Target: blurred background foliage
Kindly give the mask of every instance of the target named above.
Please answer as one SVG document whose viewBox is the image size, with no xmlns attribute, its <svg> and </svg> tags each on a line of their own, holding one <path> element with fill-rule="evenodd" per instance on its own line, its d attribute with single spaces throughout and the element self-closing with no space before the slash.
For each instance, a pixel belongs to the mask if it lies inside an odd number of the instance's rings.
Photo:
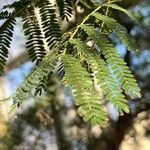
<svg viewBox="0 0 150 150">
<path fill-rule="evenodd" d="M 112 39 L 121 55 L 126 61 L 135 75 L 141 88 L 142 98 L 133 100 L 129 102 L 130 109 L 130 113 L 119 116 L 114 108 L 109 103 L 107 106 L 110 120 L 108 126 L 105 128 L 101 128 L 97 126 L 92 127 L 88 124 L 83 122 L 81 118 L 77 115 L 76 108 L 74 105 L 74 101 L 69 88 L 64 88 L 60 81 L 53 77 L 49 82 L 49 91 L 39 98 L 31 96 L 27 100 L 24 105 L 13 114 L 7 114 L 2 112 L 3 108 L 7 108 L 9 105 L 7 101 L 5 106 L 2 102 L 0 107 L 2 108 L 0 114 L 1 118 L 0 125 L 0 149 L 5 150 L 83 150 L 134 150 L 132 149 L 141 150 L 149 150 L 150 146 L 150 0 L 123 0 L 121 4 L 122 5 L 127 8 L 134 14 L 141 24 L 141 26 L 136 25 L 128 18 L 120 13 L 115 14 L 115 16 L 119 22 L 123 24 L 134 39 L 135 39 L 139 49 L 138 55 L 132 52 L 127 52 L 125 48 L 119 42 L 112 34 Z M 12 67 L 10 63 L 8 68 L 14 68 L 12 69 L 8 69 L 7 73 L 0 81 L 1 88 L 0 89 L 0 98 L 6 89 L 9 94 L 15 89 L 22 80 L 27 72 L 29 72 L 34 64 L 21 62 L 19 66 Z M 16 49 L 22 49 L 16 52 L 17 56 L 12 52 L 12 58 L 10 58 L 10 62 L 17 57 L 21 58 L 24 47 L 24 44 L 19 47 L 13 46 Z M 20 39 L 21 30 L 18 24 L 16 39 Z M 14 45 L 16 41 L 14 39 Z"/>
</svg>

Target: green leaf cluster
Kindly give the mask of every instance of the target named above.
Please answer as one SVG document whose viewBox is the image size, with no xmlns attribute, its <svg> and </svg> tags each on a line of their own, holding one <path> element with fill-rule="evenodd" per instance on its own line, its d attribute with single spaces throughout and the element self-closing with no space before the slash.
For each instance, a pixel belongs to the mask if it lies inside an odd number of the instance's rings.
<svg viewBox="0 0 150 150">
<path fill-rule="evenodd" d="M 94 125 L 106 126 L 107 117 L 107 112 L 105 106 L 106 102 L 112 103 L 117 109 L 119 113 L 129 112 L 129 107 L 126 99 L 126 95 L 130 96 L 133 99 L 140 96 L 140 90 L 133 75 L 123 58 L 122 59 L 109 38 L 109 34 L 113 33 L 117 35 L 120 40 L 126 47 L 130 51 L 136 51 L 137 49 L 134 40 L 130 37 L 125 28 L 112 17 L 107 15 L 110 9 L 114 9 L 122 12 L 128 15 L 131 19 L 135 20 L 129 11 L 115 4 L 115 1 L 109 1 L 104 3 L 100 3 L 92 1 L 82 0 L 77 1 L 61 0 L 56 0 L 53 5 L 49 0 L 38 1 L 40 0 L 20 0 L 3 8 L 14 8 L 14 12 L 11 14 L 0 12 L 1 18 L 8 18 L 0 28 L 0 71 L 2 74 L 8 56 L 8 52 L 12 38 L 15 22 L 14 18 L 19 17 L 23 17 L 23 22 L 24 32 L 27 38 L 26 46 L 31 60 L 37 62 L 34 69 L 17 90 L 13 97 L 15 105 L 22 103 L 27 98 L 28 94 L 32 92 L 36 95 L 40 95 L 48 89 L 48 81 L 53 76 L 58 76 L 63 82 L 65 86 L 70 86 L 77 106 L 79 115 L 83 117 L 84 120 L 89 122 Z M 88 14 L 84 17 L 82 21 L 77 23 L 67 32 L 62 35 L 61 28 L 61 20 L 65 20 L 69 21 L 69 19 L 72 15 L 77 2 L 84 5 L 84 8 L 88 9 Z M 46 51 L 45 44 L 48 46 L 48 51 Z M 40 19 L 38 18 L 36 13 L 39 13 Z M 90 7 L 90 3 L 92 3 L 92 7 Z M 23 6 L 20 9 L 19 6 Z M 40 10 L 35 12 L 35 10 Z"/>
</svg>

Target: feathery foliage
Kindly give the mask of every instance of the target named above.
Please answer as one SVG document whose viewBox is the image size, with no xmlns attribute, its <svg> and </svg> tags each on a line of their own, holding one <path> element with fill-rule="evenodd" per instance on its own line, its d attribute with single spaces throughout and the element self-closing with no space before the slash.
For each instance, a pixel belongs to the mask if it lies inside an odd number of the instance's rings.
<svg viewBox="0 0 150 150">
<path fill-rule="evenodd" d="M 52 50 L 53 46 L 55 46 L 60 40 L 61 36 L 61 32 L 57 16 L 56 15 L 56 10 L 54 6 L 47 0 L 44 0 L 46 1 L 42 1 L 44 2 L 40 4 L 39 9 L 40 7 L 40 12 L 42 23 L 43 31 L 47 42 L 50 50 L 51 48 Z"/>
<path fill-rule="evenodd" d="M 50 79 L 51 81 L 52 76 L 55 76 L 59 78 L 59 79 L 63 79 L 62 78 L 64 74 L 64 67 L 63 63 L 60 59 L 56 59 L 58 60 L 54 61 L 54 63 L 52 63 L 53 68 L 48 75 L 42 77 L 39 82 L 36 86 L 35 90 L 34 95 L 42 95 L 43 91 L 44 91 L 46 92 L 48 88 L 49 84 Z"/>
<path fill-rule="evenodd" d="M 42 60 L 46 53 L 44 46 L 44 44 L 41 30 L 38 22 L 36 17 L 35 16 L 34 11 L 34 7 L 29 7 L 27 11 L 26 9 L 26 15 L 24 19 L 23 18 L 24 23 L 23 27 L 24 27 L 25 32 L 24 32 L 27 37 L 27 41 L 26 45 L 28 50 L 29 56 L 32 61 L 36 61 L 37 63 L 37 64 Z"/>
<path fill-rule="evenodd" d="M 138 22 L 132 14 L 127 10 L 115 4 L 106 3 L 105 5 L 104 3 L 104 6 L 115 10 L 118 10 L 124 13 L 132 19 L 135 23 L 140 24 Z"/>
<path fill-rule="evenodd" d="M 8 52 L 12 38 L 13 28 L 15 22 L 14 18 L 19 16 L 23 18 L 24 26 L 24 32 L 27 38 L 27 48 L 31 60 L 37 62 L 37 65 L 34 69 L 17 90 L 14 96 L 14 103 L 18 104 L 22 103 L 29 93 L 33 91 L 35 95 L 41 95 L 44 91 L 46 92 L 48 88 L 48 83 L 52 76 L 57 76 L 61 79 L 63 78 L 64 84 L 71 87 L 75 102 L 78 107 L 78 114 L 83 117 L 84 120 L 89 122 L 94 125 L 99 124 L 97 125 L 105 126 L 107 119 L 105 105 L 107 101 L 115 106 L 119 113 L 129 112 L 129 107 L 125 96 L 128 95 L 133 99 L 140 96 L 140 90 L 129 68 L 123 58 L 121 58 L 114 46 L 109 39 L 109 33 L 114 32 L 126 47 L 130 50 L 136 51 L 136 46 L 134 41 L 128 34 L 125 28 L 108 14 L 109 9 L 115 9 L 116 11 L 120 11 L 124 13 L 134 20 L 135 20 L 132 14 L 127 10 L 115 4 L 115 1 L 110 1 L 103 3 L 87 0 L 72 1 L 66 0 L 57 0 L 53 3 L 48 0 L 38 1 L 40 0 L 20 0 L 3 8 L 14 8 L 15 11 L 20 12 L 9 16 L 8 12 L 0 12 L 0 19 L 7 19 L 1 27 L 0 30 L 0 71 L 2 74 L 8 56 Z M 61 19 L 68 22 L 78 2 L 84 5 L 84 8 L 87 9 L 85 16 L 81 22 L 78 22 L 62 36 L 61 29 Z M 36 17 L 35 10 L 39 9 L 40 19 Z M 45 44 L 48 45 L 50 51 L 46 55 Z M 94 43 L 89 46 L 89 42 Z"/>
<path fill-rule="evenodd" d="M 50 54 L 45 58 L 43 60 L 39 65 L 38 67 L 34 69 L 31 73 L 25 80 L 22 85 L 18 88 L 13 98 L 14 99 L 14 103 L 17 104 L 22 102 L 30 92 L 31 92 L 32 88 L 36 88 L 38 84 L 39 85 L 41 83 L 41 79 L 42 79 L 46 76 L 48 76 L 50 72 L 48 71 L 53 69 L 53 63 L 57 58 L 57 54 L 56 56 L 55 48 L 51 54 Z"/>
<path fill-rule="evenodd" d="M 69 21 L 70 16 L 71 17 L 73 10 L 73 0 L 57 0 L 57 4 L 59 8 L 60 16 L 62 19 L 63 20 L 67 19 L 65 20 Z"/>
<path fill-rule="evenodd" d="M 5 10 L 6 11 L 1 11 L 0 14 L 0 20 L 7 19 L 10 15 L 11 13 Z"/>
<path fill-rule="evenodd" d="M 133 98 L 138 97 L 140 96 L 139 91 L 138 85 L 137 84 L 131 72 L 128 67 L 124 61 L 119 55 L 113 46 L 109 41 L 105 35 L 98 32 L 92 26 L 82 25 L 82 27 L 88 34 L 96 43 L 99 46 L 102 53 L 106 59 L 107 63 L 112 66 L 111 68 L 112 70 L 115 74 L 116 80 L 118 80 L 120 86 L 124 89 L 126 94 L 130 95 Z"/>
<path fill-rule="evenodd" d="M 81 116 L 83 116 L 83 119 L 86 121 L 90 121 L 93 125 L 97 124 L 104 125 L 106 118 L 105 112 L 100 105 L 100 98 L 98 94 L 94 89 L 93 83 L 92 83 L 90 75 L 86 70 L 87 69 L 83 68 L 81 64 L 72 56 L 68 54 L 66 54 L 63 58 L 64 62 L 65 72 L 64 82 L 70 85 L 71 85 L 72 91 L 74 96 L 76 100 L 76 104 L 80 106 L 79 107 L 78 111 Z M 79 91 L 80 89 L 80 93 Z"/>
<path fill-rule="evenodd" d="M 109 30 L 110 28 L 110 31 L 116 33 L 120 39 L 121 39 L 123 43 L 128 49 L 129 50 L 136 50 L 136 45 L 134 40 L 129 36 L 125 27 L 124 27 L 116 21 L 116 20 L 105 15 L 103 15 L 99 13 L 94 13 L 93 16 L 94 16 L 99 20 L 100 20 L 106 25 Z"/>
<path fill-rule="evenodd" d="M 122 93 L 122 89 L 118 86 L 116 81 L 114 77 L 113 78 L 112 73 L 109 66 L 107 66 L 107 65 L 103 59 L 101 59 L 99 55 L 93 55 L 92 51 L 88 46 L 78 39 L 73 39 L 69 41 L 76 46 L 75 47 L 78 49 L 78 56 L 79 54 L 82 60 L 83 58 L 85 62 L 86 61 L 92 72 L 92 76 L 96 79 L 97 89 L 101 97 L 102 97 L 103 92 L 106 96 L 106 99 L 112 103 L 118 110 L 121 114 L 123 111 L 128 112 L 129 110 L 124 96 Z M 89 49 L 90 51 L 88 52 L 87 50 Z"/>
<path fill-rule="evenodd" d="M 0 74 L 2 74 L 4 70 L 4 65 L 5 67 L 6 63 L 8 57 L 8 53 L 12 39 L 13 34 L 14 26 L 16 22 L 14 18 L 10 18 L 12 19 L 9 19 L 5 22 L 3 24 L 0 28 Z"/>
</svg>

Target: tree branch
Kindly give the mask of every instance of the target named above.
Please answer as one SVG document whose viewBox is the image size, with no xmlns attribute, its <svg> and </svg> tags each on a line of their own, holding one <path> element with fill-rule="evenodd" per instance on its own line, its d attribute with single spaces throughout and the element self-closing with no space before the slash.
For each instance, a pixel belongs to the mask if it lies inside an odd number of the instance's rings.
<svg viewBox="0 0 150 150">
<path fill-rule="evenodd" d="M 28 61 L 28 55 L 26 51 L 23 52 L 17 56 L 7 63 L 6 68 L 5 66 L 5 71 L 6 73 L 12 70 L 17 68 L 21 65 Z"/>
</svg>

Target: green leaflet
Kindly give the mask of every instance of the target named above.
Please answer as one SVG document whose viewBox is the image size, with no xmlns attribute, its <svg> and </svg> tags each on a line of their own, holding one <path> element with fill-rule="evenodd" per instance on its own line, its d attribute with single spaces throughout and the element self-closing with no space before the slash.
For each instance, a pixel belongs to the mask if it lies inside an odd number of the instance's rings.
<svg viewBox="0 0 150 150">
<path fill-rule="evenodd" d="M 0 14 L 0 20 L 7 19 L 11 14 L 9 11 L 5 10 L 6 11 L 1 11 Z"/>
<path fill-rule="evenodd" d="M 53 6 L 52 5 L 48 0 L 45 0 L 44 2 L 39 5 L 41 18 L 42 22 L 42 26 L 45 37 L 50 50 L 55 46 L 56 46 L 61 39 L 61 35 L 62 36 L 60 27 L 58 19 L 56 15 L 56 8 Z"/>
<path fill-rule="evenodd" d="M 63 20 L 69 21 L 69 17 L 70 19 L 73 13 L 73 0 L 57 0 L 58 8 L 59 6 L 60 16 L 62 19 Z"/>
<path fill-rule="evenodd" d="M 116 33 L 123 43 L 128 49 L 128 50 L 132 50 L 136 51 L 137 49 L 135 42 L 128 34 L 126 28 L 117 22 L 116 20 L 105 15 L 103 15 L 99 13 L 94 13 L 93 16 L 94 16 L 101 21 L 105 23 L 108 28 L 113 32 Z"/>
<path fill-rule="evenodd" d="M 70 54 L 66 54 L 63 58 L 64 65 L 65 71 L 64 83 L 70 85 L 72 89 L 73 94 L 75 98 L 75 102 L 79 107 L 78 111 L 85 121 L 89 121 L 90 122 L 94 125 L 98 124 L 102 126 L 104 126 L 106 122 L 107 118 L 102 106 L 101 105 L 100 99 L 98 94 L 94 89 L 93 83 L 91 79 L 90 75 L 87 71 L 80 63 L 80 62 L 71 55 Z"/>
<path fill-rule="evenodd" d="M 124 92 L 132 97 L 130 98 L 140 97 L 140 90 L 131 72 L 128 67 L 124 61 L 119 55 L 113 46 L 107 38 L 106 36 L 101 33 L 100 33 L 93 28 L 95 27 L 84 25 L 81 26 L 81 27 L 96 43 L 99 47 L 102 53 L 106 59 L 107 63 L 112 65 L 113 66 L 112 69 L 115 74 L 116 78 L 118 81 L 120 85 L 126 91 Z"/>
<path fill-rule="evenodd" d="M 57 78 L 62 79 L 64 75 L 64 68 L 62 60 L 61 60 L 59 56 L 59 60 L 57 59 L 55 60 L 53 64 L 52 63 L 53 68 L 54 69 L 50 70 L 49 74 L 46 74 L 46 76 L 43 76 L 40 80 L 35 89 L 34 95 L 42 95 L 43 91 L 45 91 L 46 93 L 48 86 L 49 88 L 49 81 L 51 81 L 51 78 L 54 76 L 59 77 Z"/>
<path fill-rule="evenodd" d="M 129 108 L 127 104 L 127 102 L 124 95 L 122 94 L 122 90 L 117 82 L 117 80 L 113 77 L 112 73 L 107 65 L 104 61 L 104 60 L 99 57 L 101 56 L 95 55 L 94 54 L 94 50 L 91 50 L 84 42 L 79 39 L 71 39 L 70 42 L 72 44 L 77 48 L 77 52 L 82 59 L 83 57 L 85 62 L 86 61 L 90 67 L 93 73 L 92 73 L 96 78 L 97 83 L 96 83 L 99 87 L 100 88 L 96 90 L 99 90 L 103 93 L 98 93 L 101 94 L 106 95 L 106 99 L 109 101 L 118 109 L 119 113 L 120 113 L 124 112 L 122 111 L 129 112 Z M 99 97 L 105 97 L 103 96 L 99 95 L 101 96 Z"/>
<path fill-rule="evenodd" d="M 53 53 L 50 54 L 45 57 L 38 67 L 33 70 L 32 72 L 25 80 L 17 90 L 14 96 L 13 95 L 14 103 L 20 103 L 25 100 L 25 99 L 29 94 L 34 87 L 35 89 L 37 84 L 38 85 L 43 77 L 48 75 L 51 70 L 53 69 L 53 67 L 52 63 L 54 62 L 57 57 L 56 53 L 56 49 L 53 49 Z"/>
<path fill-rule="evenodd" d="M 104 4 L 103 5 L 103 6 L 112 8 L 113 9 L 118 10 L 124 13 L 132 19 L 135 23 L 139 24 L 139 23 L 131 13 L 127 10 L 113 3 L 114 4 L 106 3 Z"/>
<path fill-rule="evenodd" d="M 13 18 L 10 19 L 5 22 L 4 23 L 0 28 L 0 74 L 1 76 L 4 72 L 4 67 L 5 67 L 8 56 L 8 52 L 10 47 L 13 35 L 14 25 L 16 24 L 16 20 Z"/>
<path fill-rule="evenodd" d="M 24 23 L 23 27 L 25 31 L 24 32 L 27 37 L 27 41 L 26 46 L 27 47 L 29 56 L 32 61 L 36 61 L 37 64 L 43 59 L 46 54 L 46 49 L 45 51 L 44 45 L 42 33 L 38 22 L 34 12 L 34 7 L 30 7 L 27 11 L 26 15 L 23 20 L 24 22 Z"/>
</svg>

